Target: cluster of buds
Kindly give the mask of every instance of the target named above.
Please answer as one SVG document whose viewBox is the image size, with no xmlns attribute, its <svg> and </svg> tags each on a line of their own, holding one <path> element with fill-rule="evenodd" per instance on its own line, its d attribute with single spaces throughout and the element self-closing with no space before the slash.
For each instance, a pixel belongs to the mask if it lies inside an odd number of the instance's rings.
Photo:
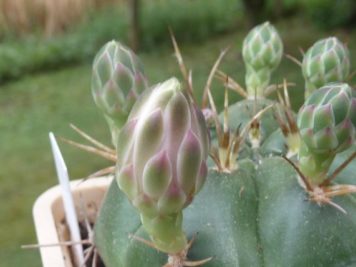
<svg viewBox="0 0 356 267">
<path fill-rule="evenodd" d="M 143 65 L 135 54 L 128 48 L 116 41 L 112 41 L 104 45 L 95 57 L 93 65 L 92 86 L 92 92 L 94 100 L 97 106 L 103 113 L 109 125 L 111 131 L 113 144 L 116 148 L 117 142 L 117 136 L 119 131 L 126 121 L 129 113 L 139 95 L 147 88 L 147 84 L 143 69 Z"/>
<path fill-rule="evenodd" d="M 302 142 L 299 153 L 299 158 L 300 168 L 302 172 L 313 184 L 318 185 L 326 178 L 326 174 L 336 154 L 343 151 L 353 144 L 355 137 L 356 115 L 356 99 L 353 95 L 352 88 L 348 85 L 344 83 L 330 83 L 312 93 L 301 108 L 298 115 L 298 125 Z"/>
<path fill-rule="evenodd" d="M 190 98 L 182 89 L 179 83 L 174 77 L 146 91 L 133 108 L 126 124 L 121 130 L 118 140 L 118 163 L 119 167 L 116 176 L 117 183 L 121 189 L 140 213 L 142 223 L 156 247 L 162 251 L 172 254 L 181 251 L 188 244 L 182 229 L 182 211 L 193 199 L 204 183 L 207 173 L 207 160 L 209 145 L 209 140 L 203 114 L 192 102 Z"/>
<path fill-rule="evenodd" d="M 349 52 L 346 46 L 335 37 L 331 37 L 317 41 L 308 51 L 307 51 L 303 59 L 302 66 L 302 70 L 306 83 L 305 97 L 307 98 L 313 91 L 331 82 L 345 82 L 350 72 L 350 65 Z"/>
<path fill-rule="evenodd" d="M 248 96 L 251 99 L 264 97 L 264 90 L 266 89 L 270 82 L 271 73 L 277 68 L 280 63 L 283 53 L 283 43 L 277 31 L 268 21 L 262 24 L 257 26 L 250 31 L 244 40 L 242 53 L 247 72 L 245 78 Z"/>
</svg>

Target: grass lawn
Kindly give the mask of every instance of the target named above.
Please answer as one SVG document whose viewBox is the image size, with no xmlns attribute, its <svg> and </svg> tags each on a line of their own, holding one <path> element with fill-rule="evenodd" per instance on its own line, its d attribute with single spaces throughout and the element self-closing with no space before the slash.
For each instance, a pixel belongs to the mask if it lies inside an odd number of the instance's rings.
<svg viewBox="0 0 356 267">
<path fill-rule="evenodd" d="M 67 125 L 73 123 L 105 143 L 109 143 L 109 134 L 104 120 L 93 104 L 90 91 L 90 65 L 84 65 L 49 73 L 40 74 L 24 78 L 0 88 L 0 217 L 0 266 L 18 266 L 37 267 L 41 265 L 37 250 L 20 250 L 20 244 L 36 243 L 31 211 L 33 203 L 38 195 L 49 187 L 56 184 L 56 177 L 47 133 L 52 130 L 55 134 L 80 141 L 81 140 Z M 246 33 L 243 29 L 233 33 L 215 38 L 205 43 L 181 46 L 181 50 L 188 66 L 193 69 L 193 78 L 197 95 L 201 95 L 209 71 L 220 51 L 227 46 L 231 48 L 221 67 L 226 72 L 243 84 L 244 70 L 240 54 L 242 39 Z M 299 57 L 298 47 L 306 48 L 319 38 L 324 37 L 331 34 L 319 32 L 306 24 L 301 25 L 300 20 L 279 22 L 277 26 L 285 42 L 286 52 Z M 174 76 L 181 77 L 171 49 L 165 48 L 141 55 L 151 84 Z M 109 163 L 95 156 L 87 154 L 65 144 L 60 144 L 72 178 L 84 177 L 100 168 L 106 167 Z M 301 104 L 304 85 L 299 67 L 285 58 L 273 78 L 273 82 L 281 82 L 284 77 L 298 84 L 290 90 L 295 110 Z M 339 31 L 334 33 L 343 40 L 348 41 L 352 57 L 356 63 L 356 31 L 347 33 Z M 221 109 L 223 87 L 217 82 L 213 82 L 214 94 Z"/>
</svg>

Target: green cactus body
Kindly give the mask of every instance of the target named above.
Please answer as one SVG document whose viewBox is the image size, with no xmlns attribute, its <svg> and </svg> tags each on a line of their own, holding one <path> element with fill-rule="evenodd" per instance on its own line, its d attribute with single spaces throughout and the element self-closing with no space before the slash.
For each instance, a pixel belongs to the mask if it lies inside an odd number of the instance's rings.
<svg viewBox="0 0 356 267">
<path fill-rule="evenodd" d="M 351 196 L 344 196 L 334 200 L 339 205 L 346 210 L 348 214 L 344 214 L 330 205 L 324 205 L 320 206 L 314 202 L 308 201 L 304 189 L 299 186 L 296 173 L 290 165 L 280 158 L 264 159 L 258 170 L 256 176 L 259 199 L 259 211 L 258 215 L 260 227 L 260 241 L 263 249 L 264 265 L 272 267 L 279 266 L 313 266 L 317 267 L 328 266 L 356 266 L 356 258 L 354 252 L 356 248 L 356 199 Z M 339 176 L 336 181 L 343 180 L 346 173 Z M 355 166 L 349 166 L 349 171 L 356 170 Z"/>
<path fill-rule="evenodd" d="M 271 100 L 266 99 L 252 100 L 247 99 L 238 102 L 230 106 L 228 110 L 229 117 L 228 124 L 230 129 L 234 130 L 239 127 L 241 127 L 241 129 L 246 126 L 257 113 L 264 108 L 271 105 L 276 105 L 278 109 L 278 104 Z M 265 112 L 258 121 L 259 121 L 259 126 L 258 133 L 250 134 L 247 139 L 251 146 L 259 146 L 275 131 L 279 128 L 279 124 L 275 119 L 273 114 L 274 114 L 272 109 Z M 220 120 L 223 121 L 223 112 L 220 116 Z M 255 138 L 257 140 L 251 140 L 251 138 Z"/>
<path fill-rule="evenodd" d="M 308 196 L 304 190 L 298 183 L 296 171 L 283 159 L 273 157 L 262 161 L 257 169 L 248 159 L 239 162 L 239 170 L 230 174 L 221 174 L 214 171 L 209 172 L 205 185 L 189 207 L 184 212 L 183 228 L 189 238 L 195 233 L 199 233 L 188 255 L 189 260 L 197 260 L 213 256 L 214 258 L 204 266 L 208 267 L 293 266 L 353 266 L 356 262 L 354 251 L 356 250 L 356 200 L 352 197 L 344 197 L 334 200 L 349 213 L 345 215 L 330 205 L 320 206 L 313 202 L 306 201 Z M 129 238 L 130 234 L 149 239 L 135 210 L 114 182 L 105 199 L 95 227 L 95 239 L 96 245 L 107 267 L 161 266 L 166 263 L 166 256 L 138 241 Z M 356 172 L 356 166 L 349 166 L 336 180 L 348 179 L 347 174 Z"/>
<path fill-rule="evenodd" d="M 272 72 L 276 69 L 280 62 L 283 54 L 283 44 L 276 29 L 268 22 L 262 24 L 257 26 L 250 31 L 244 40 L 242 53 L 246 68 L 246 74 L 245 79 L 248 96 L 251 99 L 264 97 L 264 91 L 269 84 L 271 75 Z"/>
<path fill-rule="evenodd" d="M 333 266 L 356 266 L 356 199 L 352 196 L 342 196 L 331 200 L 348 212 L 345 214 L 331 205 L 318 203 L 310 199 L 310 194 L 300 184 L 297 171 L 285 160 L 279 157 L 261 158 L 258 164 L 248 159 L 238 160 L 238 169 L 230 173 L 220 173 L 210 169 L 204 186 L 187 208 L 183 210 L 182 230 L 189 240 L 196 232 L 198 234 L 187 256 L 189 260 L 199 260 L 213 256 L 212 260 L 203 265 L 207 267 L 226 267 L 239 266 L 243 267 L 310 266 L 316 267 Z M 113 182 L 103 204 L 95 226 L 95 243 L 107 267 L 163 266 L 167 261 L 166 255 L 130 237 L 131 234 L 148 240 L 150 237 L 134 207 L 127 199 L 124 193 L 118 189 L 117 183 Z M 230 107 L 231 114 L 236 114 L 235 118 L 230 116 L 230 124 L 237 126 L 249 122 L 253 115 L 254 101 L 247 100 Z M 266 153 L 265 145 L 275 148 L 283 148 L 281 141 L 283 137 L 272 114 L 262 119 L 261 125 L 270 119 L 275 125 L 266 124 L 268 135 L 261 149 Z M 347 114 L 353 110 L 353 101 L 344 85 L 339 89 L 321 89 L 316 91 L 330 100 L 338 96 L 340 92 L 348 97 Z M 328 170 L 334 170 L 356 150 L 354 146 L 342 153 L 336 154 L 328 165 Z M 356 172 L 356 164 L 349 164 L 337 177 L 335 182 L 355 183 L 351 178 Z M 304 106 L 308 106 L 312 102 L 324 103 L 322 99 L 314 96 L 314 101 L 308 100 Z M 333 148 L 340 152 L 344 139 L 338 139 L 341 144 Z M 264 102 L 259 99 L 260 109 L 272 102 Z M 248 109 L 245 103 L 250 103 Z M 336 114 L 335 119 L 341 119 Z M 345 138 L 342 133 L 339 138 Z M 281 150 L 281 155 L 286 152 Z"/>
<path fill-rule="evenodd" d="M 349 51 L 346 46 L 339 41 L 336 37 L 330 37 L 318 41 L 308 50 L 304 56 L 302 64 L 302 69 L 306 84 L 305 99 L 314 91 L 330 82 L 345 82 L 350 72 L 350 66 Z"/>
<path fill-rule="evenodd" d="M 104 45 L 95 57 L 93 64 L 92 87 L 92 94 L 97 107 L 102 111 L 111 131 L 113 144 L 116 146 L 117 136 L 121 128 L 125 123 L 131 109 L 139 95 L 147 88 L 147 82 L 143 70 L 143 65 L 134 53 L 128 48 L 116 41 L 111 41 Z"/>
<path fill-rule="evenodd" d="M 255 217 L 257 210 L 257 198 L 254 181 L 252 176 L 255 172 L 253 163 L 249 161 L 239 162 L 241 169 L 231 174 L 221 174 L 214 171 L 209 172 L 206 183 L 191 205 L 183 211 L 184 216 L 183 228 L 189 238 L 196 234 L 198 234 L 188 255 L 189 260 L 198 260 L 214 256 L 214 260 L 203 266 L 262 266 L 260 251 L 258 247 L 257 224 Z M 104 202 L 95 226 L 95 243 L 107 267 L 163 266 L 168 258 L 163 254 L 129 237 L 129 233 L 147 239 L 149 239 L 143 228 L 139 217 L 132 206 L 114 182 L 111 186 Z"/>
<path fill-rule="evenodd" d="M 352 94 L 352 90 L 347 84 L 337 83 L 332 83 L 321 88 L 316 91 L 308 98 L 303 106 L 300 110 L 298 116 L 298 125 L 303 142 L 301 146 L 299 154 L 300 168 L 304 175 L 308 177 L 314 184 L 319 184 L 324 180 L 329 168 L 337 153 L 341 152 L 353 144 L 355 136 L 355 127 L 352 121 L 356 115 L 353 105 L 355 100 Z"/>
</svg>

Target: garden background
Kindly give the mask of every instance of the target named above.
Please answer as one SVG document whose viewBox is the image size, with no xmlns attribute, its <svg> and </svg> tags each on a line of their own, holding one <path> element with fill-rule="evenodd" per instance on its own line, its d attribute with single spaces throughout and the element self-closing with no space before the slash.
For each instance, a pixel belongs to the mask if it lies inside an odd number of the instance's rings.
<svg viewBox="0 0 356 267">
<path fill-rule="evenodd" d="M 106 144 L 110 144 L 110 136 L 105 122 L 93 102 L 90 89 L 91 73 L 91 63 L 96 51 L 107 41 L 115 39 L 136 47 L 145 67 L 151 85 L 174 76 L 181 77 L 169 36 L 168 27 L 172 29 L 177 39 L 187 66 L 193 70 L 193 80 L 197 96 L 201 96 L 209 71 L 222 49 L 231 47 L 220 68 L 244 85 L 245 71 L 241 56 L 242 41 L 250 28 L 257 23 L 269 20 L 274 24 L 280 33 L 285 45 L 285 53 L 301 59 L 301 50 L 305 50 L 321 37 L 336 36 L 348 45 L 351 55 L 351 62 L 356 62 L 356 2 L 352 0 L 164 0 L 40 0 L 36 1 L 22 0 L 0 0 L 0 216 L 0 266 L 18 266 L 37 267 L 41 265 L 38 250 L 21 250 L 21 244 L 37 243 L 31 214 L 32 205 L 39 194 L 57 183 L 48 136 L 49 130 L 58 135 L 78 141 L 82 141 L 69 126 L 71 122 Z M 72 179 L 84 177 L 110 164 L 106 161 L 60 142 Z M 289 89 L 295 111 L 303 100 L 304 83 L 300 67 L 284 57 L 281 65 L 273 76 L 273 83 L 280 83 L 284 78 L 297 84 Z M 223 87 L 216 80 L 212 86 L 220 111 L 222 107 Z M 230 92 L 230 101 L 236 100 L 237 96 Z M 351 85 L 355 85 L 356 79 L 352 78 Z"/>
</svg>

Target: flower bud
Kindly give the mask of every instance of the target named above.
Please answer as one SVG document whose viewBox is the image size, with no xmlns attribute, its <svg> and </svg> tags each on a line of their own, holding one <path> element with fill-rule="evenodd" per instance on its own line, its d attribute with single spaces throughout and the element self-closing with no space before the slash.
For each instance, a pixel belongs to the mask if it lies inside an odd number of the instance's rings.
<svg viewBox="0 0 356 267">
<path fill-rule="evenodd" d="M 114 144 L 116 147 L 116 136 L 119 130 L 125 122 L 130 111 L 137 98 L 147 86 L 146 79 L 143 72 L 143 68 L 142 64 L 135 54 L 128 48 L 116 41 L 112 41 L 104 45 L 95 57 L 93 65 L 92 86 L 92 92 L 94 100 L 97 106 L 103 113 L 109 124 L 113 137 Z"/>
<path fill-rule="evenodd" d="M 263 97 L 263 90 L 269 85 L 271 73 L 277 68 L 280 63 L 283 53 L 283 44 L 279 35 L 275 28 L 268 21 L 262 24 L 257 26 L 250 31 L 244 40 L 242 53 L 247 71 L 245 80 L 249 98 L 259 97 Z"/>
<path fill-rule="evenodd" d="M 206 166 L 206 161 L 208 154 L 209 139 L 203 115 L 194 105 L 189 97 L 184 93 L 177 79 L 173 78 L 163 83 L 157 85 L 151 90 L 146 92 L 136 104 L 131 113 L 128 122 L 119 135 L 118 147 L 123 150 L 118 152 L 118 157 L 120 169 L 116 176 L 119 187 L 128 197 L 134 206 L 139 210 L 143 224 L 155 244 L 165 251 L 170 252 L 181 249 L 183 237 L 180 226 L 169 226 L 171 222 L 182 221 L 173 218 L 180 216 L 182 209 L 188 205 L 202 186 L 207 175 Z M 162 232 L 158 228 L 172 229 L 168 233 L 174 232 L 176 235 L 168 236 Z M 174 240 L 179 240 L 180 244 L 174 245 Z M 133 175 L 128 179 L 128 174 Z"/>
<path fill-rule="evenodd" d="M 345 82 L 350 72 L 350 64 L 349 51 L 346 46 L 335 37 L 330 37 L 318 41 L 308 50 L 304 56 L 302 66 L 303 75 L 306 82 L 306 97 L 309 95 L 315 90 L 331 82 Z"/>
<path fill-rule="evenodd" d="M 300 135 L 302 143 L 299 153 L 300 169 L 313 183 L 318 184 L 324 180 L 327 172 L 336 154 L 343 151 L 353 144 L 355 137 L 355 127 L 354 123 L 356 114 L 355 101 L 351 87 L 344 83 L 331 83 L 313 92 L 299 111 L 297 123 L 300 131 Z"/>
</svg>

